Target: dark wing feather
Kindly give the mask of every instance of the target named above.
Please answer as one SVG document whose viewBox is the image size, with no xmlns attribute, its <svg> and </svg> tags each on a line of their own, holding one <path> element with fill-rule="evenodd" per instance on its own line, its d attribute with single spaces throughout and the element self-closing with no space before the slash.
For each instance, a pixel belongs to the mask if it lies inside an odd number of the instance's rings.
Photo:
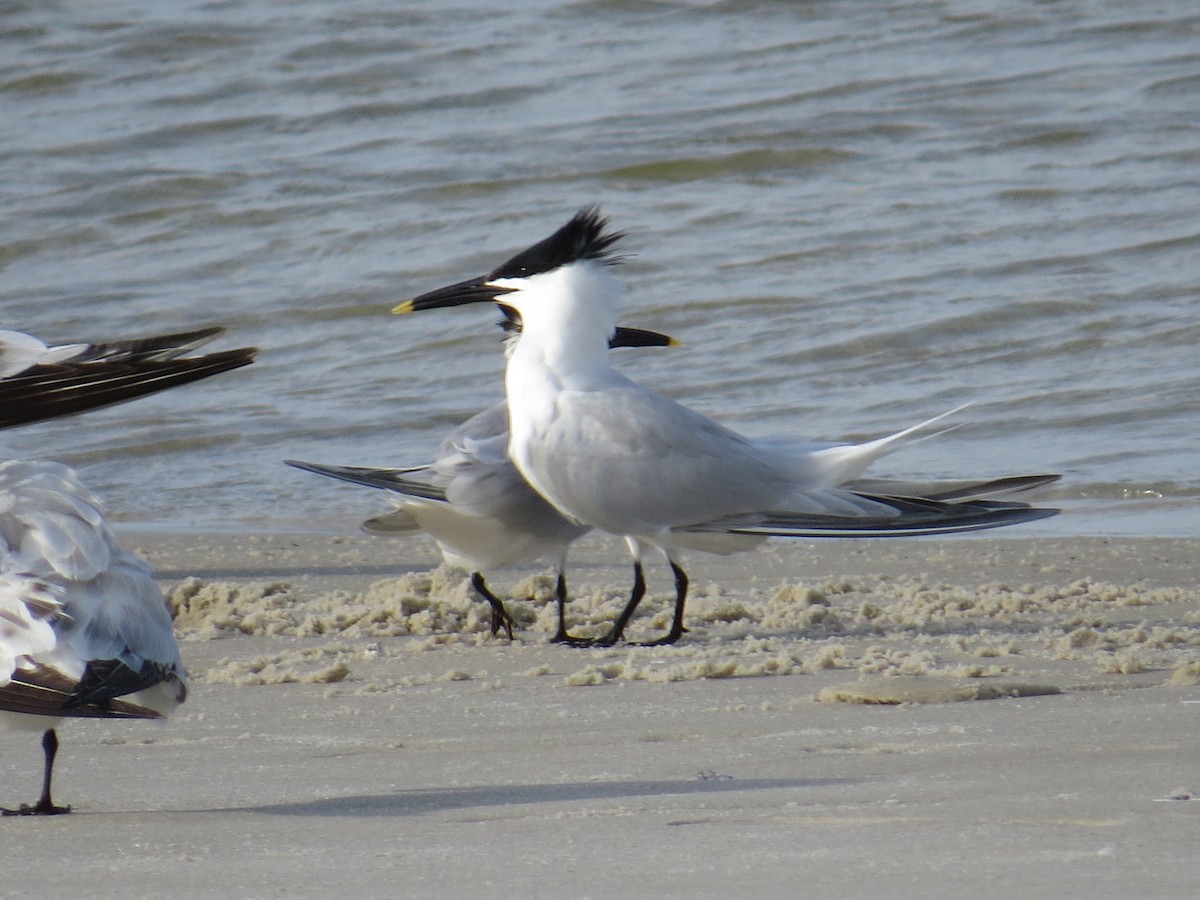
<svg viewBox="0 0 1200 900">
<path fill-rule="evenodd" d="M 79 351 L 63 362 L 122 361 L 130 362 L 173 359 L 198 349 L 225 332 L 226 328 L 219 326 L 210 326 L 202 329 L 140 338 L 117 340 L 81 345 Z"/>
<path fill-rule="evenodd" d="M 1033 507 L 1022 503 L 983 500 L 950 504 L 935 500 L 858 494 L 863 498 L 888 506 L 895 511 L 895 515 L 867 516 L 779 512 L 769 512 L 744 516 L 733 516 L 696 526 L 675 529 L 681 532 L 711 532 L 769 536 L 804 537 L 867 537 L 910 536 L 964 532 L 1004 526 L 1051 517 L 1059 513 L 1057 509 Z"/>
<path fill-rule="evenodd" d="M 421 480 L 404 477 L 414 472 L 427 471 L 427 467 L 399 468 L 378 468 L 337 466 L 312 463 L 296 460 L 284 460 L 287 465 L 303 470 L 348 482 L 403 494 L 409 496 L 445 502 L 447 498 L 444 489 L 434 484 Z"/>
<path fill-rule="evenodd" d="M 873 478 L 859 479 L 842 486 L 850 490 L 868 494 L 927 499 L 948 502 L 982 499 L 1028 491 L 1061 480 L 1061 474 L 1037 474 L 1004 477 L 982 480 L 961 481 L 915 482 Z"/>
<path fill-rule="evenodd" d="M 0 710 L 52 717 L 95 718 L 165 718 L 161 713 L 139 705 L 115 699 L 84 703 L 77 702 L 75 697 L 78 684 L 55 669 L 40 665 L 30 668 L 22 668 L 15 671 L 11 682 L 0 688 Z"/>
<path fill-rule="evenodd" d="M 242 348 L 193 358 L 129 361 L 103 361 L 35 366 L 18 375 L 0 381 L 0 429 L 73 414 L 130 400 L 247 365 L 254 360 L 258 348 Z"/>
</svg>

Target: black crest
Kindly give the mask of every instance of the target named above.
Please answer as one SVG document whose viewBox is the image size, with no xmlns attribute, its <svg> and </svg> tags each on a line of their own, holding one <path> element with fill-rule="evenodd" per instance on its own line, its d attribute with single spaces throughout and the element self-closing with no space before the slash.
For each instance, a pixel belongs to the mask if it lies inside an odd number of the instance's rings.
<svg viewBox="0 0 1200 900">
<path fill-rule="evenodd" d="M 519 278 L 547 272 L 576 261 L 590 259 L 614 265 L 621 259 L 610 254 L 610 249 L 625 233 L 607 231 L 608 221 L 600 212 L 598 207 L 592 206 L 582 210 L 555 233 L 511 258 L 490 273 L 489 281 L 501 278 Z"/>
</svg>

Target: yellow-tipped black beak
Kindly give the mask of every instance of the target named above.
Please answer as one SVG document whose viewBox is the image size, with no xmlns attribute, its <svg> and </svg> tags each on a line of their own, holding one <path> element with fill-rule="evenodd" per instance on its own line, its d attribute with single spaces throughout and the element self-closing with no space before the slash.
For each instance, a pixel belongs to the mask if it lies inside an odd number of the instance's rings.
<svg viewBox="0 0 1200 900">
<path fill-rule="evenodd" d="M 514 291 L 515 289 L 489 285 L 487 280 L 488 276 L 483 276 L 440 288 L 399 304 L 391 310 L 395 314 L 404 314 L 431 309 L 445 308 L 462 305 L 494 301 L 500 296 Z"/>
<path fill-rule="evenodd" d="M 617 326 L 613 335 L 609 341 L 610 348 L 631 347 L 671 347 L 682 346 L 680 342 L 669 336 L 655 331 Z"/>
</svg>

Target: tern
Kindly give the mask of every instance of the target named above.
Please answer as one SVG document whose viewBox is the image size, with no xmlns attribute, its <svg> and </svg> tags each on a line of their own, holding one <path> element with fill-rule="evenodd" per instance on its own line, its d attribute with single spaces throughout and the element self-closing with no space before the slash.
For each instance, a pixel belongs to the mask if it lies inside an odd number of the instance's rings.
<svg viewBox="0 0 1200 900">
<path fill-rule="evenodd" d="M 444 438 L 435 461 L 426 465 L 406 468 L 348 467 L 285 459 L 287 465 L 340 480 L 390 491 L 396 494 L 394 511 L 367 520 L 362 527 L 367 533 L 381 535 L 410 534 L 423 531 L 434 537 L 446 563 L 470 571 L 472 587 L 489 603 L 492 612 L 491 632 L 494 636 L 503 627 L 509 640 L 513 638 L 513 621 L 500 599 L 488 588 L 483 572 L 546 557 L 555 559 L 558 626 L 552 642 L 577 642 L 567 631 L 565 613 L 568 592 L 565 575 L 566 557 L 571 544 L 592 529 L 565 519 L 527 483 L 508 458 L 508 407 L 503 400 L 469 419 Z M 675 340 L 658 332 L 618 327 L 609 343 L 611 347 L 673 346 Z M 520 330 L 519 323 L 512 317 L 501 323 L 508 333 L 509 347 Z"/>
<path fill-rule="evenodd" d="M 672 644 L 683 635 L 688 578 L 678 558 L 685 549 L 725 552 L 747 549 L 769 536 L 812 537 L 906 536 L 967 531 L 1017 524 L 1054 515 L 1059 511 L 990 498 L 1011 484 L 1034 485 L 1058 478 L 1047 474 L 984 481 L 962 497 L 923 496 L 919 487 L 901 492 L 858 490 L 853 484 L 874 460 L 911 442 L 956 409 L 900 432 L 860 444 L 821 445 L 802 440 L 754 441 L 628 378 L 609 365 L 607 346 L 626 289 L 612 272 L 620 260 L 611 249 L 624 234 L 613 231 L 595 206 L 580 211 L 556 232 L 483 275 L 424 294 L 394 308 L 399 313 L 492 301 L 519 317 L 523 328 L 506 362 L 505 390 L 509 411 L 509 457 L 527 482 L 568 520 L 624 537 L 633 558 L 635 589 L 601 646 L 619 641 L 645 590 L 642 560 L 646 547 L 662 552 L 675 575 L 676 595 L 672 624 L 666 635 L 651 644 Z"/>
</svg>

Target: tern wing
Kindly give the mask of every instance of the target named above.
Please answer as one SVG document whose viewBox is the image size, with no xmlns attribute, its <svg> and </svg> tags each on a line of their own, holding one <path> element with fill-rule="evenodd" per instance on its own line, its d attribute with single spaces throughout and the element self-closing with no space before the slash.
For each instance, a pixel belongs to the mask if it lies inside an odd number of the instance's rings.
<svg viewBox="0 0 1200 900">
<path fill-rule="evenodd" d="M 770 507 L 790 486 L 789 472 L 776 465 L 772 454 L 708 418 L 649 390 L 631 384 L 598 390 L 561 392 L 545 429 L 525 434 L 512 445 L 521 469 L 538 491 L 568 516 L 618 534 L 648 534 L 667 528 Z"/>
<path fill-rule="evenodd" d="M 619 534 L 647 534 L 772 509 L 823 515 L 888 516 L 895 512 L 868 495 L 837 489 L 844 481 L 857 476 L 876 458 L 904 446 L 943 416 L 864 444 L 832 445 L 753 441 L 661 395 L 627 381 L 614 387 L 585 391 L 561 391 L 545 431 L 530 435 L 515 452 L 523 454 L 522 469 L 537 489 L 567 515 Z"/>
<path fill-rule="evenodd" d="M 1029 491 L 1061 480 L 1060 474 L 1036 474 L 1034 475 L 1010 476 L 991 479 L 963 480 L 950 480 L 931 482 L 917 482 L 901 480 L 876 478 L 857 479 L 846 484 L 847 488 L 861 493 L 880 494 L 897 497 L 923 498 L 948 502 L 991 498 Z"/>
<path fill-rule="evenodd" d="M 289 459 L 283 461 L 289 466 L 354 484 L 391 491 L 413 497 L 444 502 L 446 498 L 445 486 L 433 483 L 434 472 L 427 466 L 404 468 L 384 468 L 329 465 Z M 413 477 L 419 474 L 427 477 Z"/>
<path fill-rule="evenodd" d="M 849 516 L 783 512 L 767 512 L 746 516 L 735 516 L 680 531 L 686 532 L 713 532 L 750 535 L 818 538 L 823 537 L 877 537 L 940 534 L 980 530 L 1048 518 L 1059 513 L 1057 509 L 1033 507 L 1026 504 L 983 500 L 951 503 L 897 497 L 869 496 L 870 500 L 891 510 L 890 516 Z"/>
<path fill-rule="evenodd" d="M 451 476 L 427 466 L 407 469 L 382 469 L 330 466 L 289 460 L 288 464 L 308 471 L 392 492 L 397 509 L 363 522 L 363 529 L 372 534 L 408 534 L 422 529 L 434 537 L 449 561 L 475 570 L 496 568 L 549 555 L 560 556 L 568 545 L 590 529 L 569 523 L 530 487 L 511 464 L 468 466 L 460 462 Z"/>
</svg>

